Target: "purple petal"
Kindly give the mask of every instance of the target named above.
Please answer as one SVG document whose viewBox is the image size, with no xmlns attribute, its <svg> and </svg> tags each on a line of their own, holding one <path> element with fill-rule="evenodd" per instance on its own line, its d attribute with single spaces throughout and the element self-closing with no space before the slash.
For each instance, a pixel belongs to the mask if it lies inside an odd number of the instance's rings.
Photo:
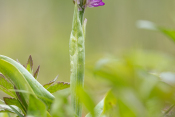
<svg viewBox="0 0 175 117">
<path fill-rule="evenodd" d="M 91 0 L 91 2 L 102 2 L 102 0 Z"/>
<path fill-rule="evenodd" d="M 106 4 L 103 2 L 96 2 L 91 4 L 90 3 L 89 7 L 93 7 L 104 6 Z"/>
<path fill-rule="evenodd" d="M 86 6 L 90 7 L 94 7 L 103 6 L 106 4 L 103 2 L 102 1 L 102 0 L 87 0 Z"/>
<path fill-rule="evenodd" d="M 106 4 L 104 2 L 99 2 L 101 3 L 98 5 L 103 6 Z"/>
</svg>

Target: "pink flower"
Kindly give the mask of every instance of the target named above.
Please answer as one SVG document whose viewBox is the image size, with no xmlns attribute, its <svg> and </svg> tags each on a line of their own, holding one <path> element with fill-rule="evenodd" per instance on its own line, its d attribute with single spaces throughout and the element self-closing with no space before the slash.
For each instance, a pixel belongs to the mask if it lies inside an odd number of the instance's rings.
<svg viewBox="0 0 175 117">
<path fill-rule="evenodd" d="M 105 3 L 101 1 L 103 0 L 86 0 L 86 5 L 84 6 L 88 7 L 86 6 L 90 7 L 94 7 L 103 6 L 105 5 Z"/>
<path fill-rule="evenodd" d="M 85 8 L 88 7 L 93 7 L 104 6 L 106 4 L 101 0 L 82 0 L 83 6 L 81 6 Z M 76 4 L 80 4 L 80 0 L 75 0 L 73 1 L 78 3 Z"/>
</svg>

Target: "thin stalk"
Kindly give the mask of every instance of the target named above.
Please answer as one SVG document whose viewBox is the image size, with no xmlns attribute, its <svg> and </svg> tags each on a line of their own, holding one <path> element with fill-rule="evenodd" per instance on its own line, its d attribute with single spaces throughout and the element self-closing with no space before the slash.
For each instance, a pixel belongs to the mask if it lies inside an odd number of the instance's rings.
<svg viewBox="0 0 175 117">
<path fill-rule="evenodd" d="M 83 88 L 84 82 L 84 75 L 85 57 L 85 52 L 84 39 L 83 24 L 84 10 L 82 2 L 84 0 L 81 0 L 80 4 L 79 7 L 80 6 L 82 10 L 78 10 L 78 7 L 77 2 L 75 2 L 74 16 L 73 21 L 71 36 L 69 45 L 70 47 L 70 54 L 71 72 L 70 80 L 71 86 L 70 85 L 71 91 L 71 101 L 74 111 L 76 115 L 76 117 L 81 117 L 82 115 L 82 105 L 80 100 L 77 94 L 78 87 L 79 88 Z"/>
<path fill-rule="evenodd" d="M 175 104 L 171 105 L 165 112 L 164 114 L 166 117 L 167 113 L 168 115 L 170 111 L 174 108 Z"/>
<path fill-rule="evenodd" d="M 79 9 L 79 18 L 82 26 L 84 17 L 85 8 L 83 8 L 84 0 L 81 0 L 80 3 L 80 5 L 79 5 L 81 9 L 80 11 Z"/>
</svg>

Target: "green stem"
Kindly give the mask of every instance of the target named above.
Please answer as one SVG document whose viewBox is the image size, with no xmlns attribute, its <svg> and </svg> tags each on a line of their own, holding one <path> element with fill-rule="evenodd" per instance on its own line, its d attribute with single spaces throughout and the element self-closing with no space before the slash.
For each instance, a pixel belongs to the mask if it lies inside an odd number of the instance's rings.
<svg viewBox="0 0 175 117">
<path fill-rule="evenodd" d="M 79 7 L 82 9 L 79 11 L 79 18 L 82 25 L 83 23 L 84 16 L 85 8 L 83 8 L 83 6 L 84 0 L 81 0 L 80 3 Z"/>
<path fill-rule="evenodd" d="M 70 80 L 71 86 L 70 85 L 71 90 L 71 101 L 74 111 L 76 115 L 76 117 L 81 117 L 82 115 L 82 106 L 81 102 L 77 93 L 78 88 L 83 88 L 84 82 L 84 75 L 85 57 L 85 53 L 84 38 L 83 25 L 84 9 L 82 6 L 82 0 L 81 0 L 81 4 L 78 6 L 80 6 L 82 10 L 80 11 L 79 12 L 77 3 L 75 3 L 75 7 L 74 14 L 72 30 L 69 46 L 70 46 L 70 54 L 71 72 Z"/>
<path fill-rule="evenodd" d="M 79 18 L 81 22 L 81 24 L 83 24 L 84 14 L 84 8 L 82 8 L 82 11 L 79 11 Z"/>
<path fill-rule="evenodd" d="M 174 108 L 175 104 L 171 105 L 165 112 L 164 115 L 166 115 Z"/>
</svg>

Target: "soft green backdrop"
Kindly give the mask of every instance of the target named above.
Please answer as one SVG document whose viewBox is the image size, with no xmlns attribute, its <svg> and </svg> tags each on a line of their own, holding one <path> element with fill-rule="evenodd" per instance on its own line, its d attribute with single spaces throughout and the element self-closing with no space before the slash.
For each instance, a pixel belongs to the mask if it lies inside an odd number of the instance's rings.
<svg viewBox="0 0 175 117">
<path fill-rule="evenodd" d="M 59 74 L 59 81 L 64 81 L 69 82 L 70 71 L 69 58 L 69 40 L 72 24 L 73 10 L 74 6 L 72 0 L 0 0 L 0 54 L 8 56 L 14 59 L 18 59 L 21 63 L 25 64 L 29 55 L 33 56 L 35 70 L 38 64 L 41 66 L 39 77 L 39 81 L 43 84 L 51 80 Z M 175 27 L 174 23 L 175 19 L 175 2 L 174 0 L 102 0 L 107 4 L 103 7 L 95 8 L 87 8 L 85 17 L 88 19 L 87 27 L 86 44 L 86 66 L 93 66 L 96 61 L 107 54 L 117 54 L 129 49 L 134 48 L 144 49 L 154 51 L 158 51 L 170 54 L 175 54 L 175 44 L 165 36 L 157 32 L 153 32 L 137 28 L 136 23 L 139 20 L 149 20 L 159 25 L 172 28 Z M 0 96 L 1 98 L 4 94 L 0 92 Z M 88 77 L 86 77 L 85 82 Z"/>
</svg>

